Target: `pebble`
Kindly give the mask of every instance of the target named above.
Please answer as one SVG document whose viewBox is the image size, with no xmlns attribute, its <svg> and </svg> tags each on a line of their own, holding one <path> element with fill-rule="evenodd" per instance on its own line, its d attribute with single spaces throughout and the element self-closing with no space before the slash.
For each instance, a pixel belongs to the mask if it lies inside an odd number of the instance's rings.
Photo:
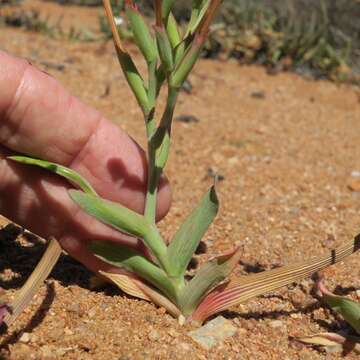
<svg viewBox="0 0 360 360">
<path fill-rule="evenodd" d="M 19 340 L 20 342 L 24 343 L 28 343 L 30 340 L 30 333 L 24 332 L 21 336 Z"/>
<path fill-rule="evenodd" d="M 158 331 L 154 330 L 153 330 L 149 332 L 148 337 L 150 341 L 156 341 L 160 339 L 160 335 Z"/>
<path fill-rule="evenodd" d="M 65 335 L 68 335 L 69 336 L 74 334 L 74 332 L 70 329 L 66 327 L 64 330 Z"/>
<path fill-rule="evenodd" d="M 279 328 L 284 326 L 283 322 L 279 320 L 273 320 L 275 321 L 271 321 L 269 325 L 271 326 L 269 327 L 275 328 Z"/>
<path fill-rule="evenodd" d="M 190 344 L 184 342 L 180 342 L 179 344 L 178 342 L 178 347 L 186 351 L 192 351 L 192 348 Z"/>
<path fill-rule="evenodd" d="M 359 192 L 360 190 L 360 178 L 353 178 L 355 179 L 350 179 L 347 184 L 348 189 L 354 192 Z"/>
<path fill-rule="evenodd" d="M 360 178 L 360 171 L 355 170 L 351 172 L 351 177 Z"/>
<path fill-rule="evenodd" d="M 221 345 L 224 340 L 232 336 L 237 332 L 237 328 L 228 320 L 221 316 L 219 316 L 214 319 L 210 321 L 205 325 L 199 328 L 188 333 L 188 335 L 204 349 L 208 350 L 217 345 Z"/>
</svg>

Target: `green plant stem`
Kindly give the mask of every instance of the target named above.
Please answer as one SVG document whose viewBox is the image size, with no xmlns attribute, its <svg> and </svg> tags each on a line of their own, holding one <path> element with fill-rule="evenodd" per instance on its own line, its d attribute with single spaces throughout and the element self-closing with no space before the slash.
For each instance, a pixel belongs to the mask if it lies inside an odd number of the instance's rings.
<svg viewBox="0 0 360 360">
<path fill-rule="evenodd" d="M 164 240 L 160 234 L 155 224 L 151 226 L 149 231 L 144 235 L 144 241 L 149 247 L 158 261 L 164 271 L 168 274 L 170 271 L 170 267 L 169 260 L 167 254 L 167 247 Z M 148 245 L 151 244 L 151 247 Z"/>
<path fill-rule="evenodd" d="M 171 125 L 174 111 L 179 91 L 179 90 L 170 86 L 168 88 L 168 95 L 165 110 L 161 119 L 160 125 L 159 127 L 167 128 L 171 129 Z"/>
<path fill-rule="evenodd" d="M 150 113 L 145 116 L 146 130 L 147 139 L 148 147 L 148 171 L 147 192 L 146 199 L 144 216 L 150 223 L 155 224 L 156 216 L 156 205 L 157 185 L 159 176 L 155 168 L 154 152 L 151 145 L 151 139 L 156 129 L 156 120 L 154 115 L 157 95 L 157 85 L 156 66 L 156 62 L 148 63 L 148 82 L 149 84 L 148 89 L 148 94 L 149 100 L 152 106 Z"/>
<path fill-rule="evenodd" d="M 158 129 L 154 133 L 155 120 L 152 118 L 147 121 L 148 149 L 148 156 L 149 160 L 148 169 L 148 177 L 147 192 L 144 216 L 150 222 L 155 223 L 156 217 L 156 197 L 159 180 L 167 160 L 169 149 L 168 143 L 171 129 L 171 123 L 175 106 L 178 93 L 177 89 L 169 88 L 167 102 L 160 124 Z"/>
<path fill-rule="evenodd" d="M 153 62 L 148 63 L 148 97 L 149 103 L 152 109 L 153 111 L 154 109 L 156 104 L 157 88 L 157 75 L 156 77 L 157 60 L 151 61 Z"/>
</svg>

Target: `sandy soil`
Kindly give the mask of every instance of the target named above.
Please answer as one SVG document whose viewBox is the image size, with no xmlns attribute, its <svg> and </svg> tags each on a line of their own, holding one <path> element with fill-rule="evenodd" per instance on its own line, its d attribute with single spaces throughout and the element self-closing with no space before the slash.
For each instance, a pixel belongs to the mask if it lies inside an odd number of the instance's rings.
<svg viewBox="0 0 360 360">
<path fill-rule="evenodd" d="M 219 253 L 237 244 L 243 248 L 243 257 L 236 272 L 243 274 L 270 268 L 323 253 L 357 234 L 360 228 L 360 192 L 351 190 L 348 185 L 357 180 L 350 173 L 360 170 L 360 150 L 358 136 L 360 132 L 360 89 L 322 81 L 314 82 L 289 73 L 268 76 L 263 68 L 254 66 L 244 67 L 232 62 L 207 61 L 203 60 L 197 66 L 190 78 L 193 88 L 192 94 L 182 93 L 175 115 L 194 115 L 200 121 L 187 123 L 175 121 L 173 146 L 167 173 L 174 191 L 174 201 L 170 213 L 160 226 L 165 236 L 170 237 L 180 222 L 212 182 L 209 168 L 225 177 L 218 187 L 222 210 L 205 238 L 209 251 L 203 258 Z M 224 314 L 238 329 L 237 334 L 210 352 L 203 350 L 186 335 L 190 328 L 179 326 L 176 320 L 151 304 L 128 297 L 110 285 L 102 291 L 90 290 L 88 284 L 89 273 L 80 265 L 64 255 L 48 280 L 27 310 L 0 340 L 0 358 L 13 359 L 184 359 L 334 359 L 342 357 L 340 353 L 329 353 L 299 344 L 292 337 L 327 331 L 348 330 L 346 324 L 336 319 L 310 295 L 312 281 L 308 280 L 233 308 Z M 112 44 L 70 42 L 20 30 L 0 28 L 0 47 L 14 54 L 25 57 L 54 76 L 74 94 L 118 123 L 144 145 L 144 131 L 140 114 L 119 70 Z M 0 244 L 0 284 L 10 297 L 29 274 L 42 250 L 42 245 L 26 246 L 14 242 L 9 230 L 3 232 Z M 356 289 L 360 288 L 359 255 L 353 255 L 348 260 L 333 267 L 327 279 L 328 286 L 357 300 Z M 89 21 L 95 21 L 99 9 L 64 8 L 66 12 L 75 10 Z M 351 352 L 346 358 L 356 359 Z M 23 332 L 31 334 L 21 339 Z"/>
</svg>

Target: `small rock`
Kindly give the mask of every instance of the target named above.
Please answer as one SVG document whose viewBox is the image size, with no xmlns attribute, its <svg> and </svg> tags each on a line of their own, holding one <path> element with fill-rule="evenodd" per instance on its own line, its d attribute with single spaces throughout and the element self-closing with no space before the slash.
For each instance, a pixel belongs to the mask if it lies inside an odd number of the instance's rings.
<svg viewBox="0 0 360 360">
<path fill-rule="evenodd" d="M 80 307 L 79 303 L 72 303 L 67 307 L 67 311 L 70 312 L 77 314 L 81 313 L 80 312 Z"/>
<path fill-rule="evenodd" d="M 275 321 L 271 321 L 269 325 L 271 326 L 269 327 L 275 328 L 279 328 L 284 326 L 283 322 L 279 320 L 273 320 Z"/>
<path fill-rule="evenodd" d="M 69 335 L 69 336 L 74 334 L 74 332 L 68 328 L 66 327 L 64 330 L 65 335 Z"/>
<path fill-rule="evenodd" d="M 191 345 L 187 343 L 183 342 L 181 342 L 178 344 L 178 348 L 179 347 L 186 351 L 191 351 L 192 349 Z"/>
<path fill-rule="evenodd" d="M 360 190 L 360 178 L 352 178 L 354 179 L 350 179 L 347 185 L 348 189 L 354 192 L 359 192 Z"/>
<path fill-rule="evenodd" d="M 265 99 L 266 96 L 264 91 L 255 91 L 250 94 L 250 95 L 252 98 L 261 99 Z"/>
<path fill-rule="evenodd" d="M 185 123 L 197 123 L 201 120 L 195 116 L 190 114 L 184 114 L 175 117 L 175 121 L 177 121 Z"/>
<path fill-rule="evenodd" d="M 158 331 L 154 330 L 152 330 L 148 335 L 149 340 L 152 341 L 156 341 L 160 339 L 160 335 Z"/>
<path fill-rule="evenodd" d="M 210 349 L 216 345 L 220 345 L 225 339 L 232 336 L 236 333 L 237 329 L 230 321 L 219 315 L 218 317 L 210 321 L 205 325 L 200 328 L 195 330 L 188 333 L 189 336 L 202 347 L 207 350 Z"/>
<path fill-rule="evenodd" d="M 360 289 L 356 290 L 356 295 L 359 299 L 360 297 Z"/>
<path fill-rule="evenodd" d="M 24 343 L 28 343 L 30 340 L 30 333 L 24 332 L 21 336 L 19 340 L 20 342 Z"/>
<path fill-rule="evenodd" d="M 50 62 L 46 61 L 42 61 L 41 64 L 45 66 L 46 68 L 54 70 L 63 71 L 65 70 L 65 64 L 55 63 Z"/>
<path fill-rule="evenodd" d="M 189 80 L 185 80 L 182 86 L 181 85 L 181 90 L 187 93 L 187 94 L 191 94 L 193 89 L 193 85 L 192 84 Z"/>
<path fill-rule="evenodd" d="M 60 357 L 64 356 L 67 352 L 73 351 L 75 349 L 72 347 L 61 347 L 56 349 L 56 355 Z"/>
<path fill-rule="evenodd" d="M 169 331 L 168 329 L 168 335 L 172 337 L 176 337 L 178 334 L 174 329 L 170 329 Z"/>
<path fill-rule="evenodd" d="M 360 178 L 360 171 L 357 171 L 355 170 L 351 172 L 351 177 Z"/>
<path fill-rule="evenodd" d="M 212 178 L 216 179 L 215 178 L 219 181 L 223 181 L 225 178 L 223 175 L 219 174 L 211 168 L 208 168 L 207 172 L 207 176 L 211 178 Z"/>
<path fill-rule="evenodd" d="M 88 318 L 90 318 L 90 319 L 94 317 L 95 316 L 97 311 L 96 307 L 93 307 L 93 309 L 92 307 L 88 313 Z"/>
<path fill-rule="evenodd" d="M 43 357 L 44 358 L 55 358 L 56 356 L 54 350 L 51 346 L 47 345 L 45 345 L 41 347 L 40 350 Z"/>
</svg>

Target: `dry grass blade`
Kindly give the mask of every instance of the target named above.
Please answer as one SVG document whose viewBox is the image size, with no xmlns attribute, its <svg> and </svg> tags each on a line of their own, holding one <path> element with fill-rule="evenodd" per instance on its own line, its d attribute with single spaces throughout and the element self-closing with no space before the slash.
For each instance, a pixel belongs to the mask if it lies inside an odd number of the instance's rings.
<svg viewBox="0 0 360 360">
<path fill-rule="evenodd" d="M 193 314 L 190 320 L 201 322 L 213 314 L 224 310 L 232 306 L 248 300 L 252 298 L 277 289 L 281 287 L 302 279 L 333 264 L 342 260 L 358 250 L 360 246 L 360 235 L 356 235 L 355 239 L 332 251 L 330 254 L 297 264 L 287 266 L 253 275 L 239 277 L 231 279 L 228 283 L 221 285 L 208 295 Z"/>
<path fill-rule="evenodd" d="M 99 271 L 99 273 L 110 280 L 115 284 L 123 291 L 127 294 L 144 300 L 151 301 L 151 300 L 140 288 L 137 284 L 136 281 L 135 277 L 133 278 L 129 276 L 122 274 L 108 273 L 103 271 Z"/>
<path fill-rule="evenodd" d="M 322 346 L 330 348 L 335 347 L 340 347 L 344 350 L 348 350 L 352 351 L 357 354 L 360 354 L 360 339 L 352 336 L 343 336 L 339 334 L 326 332 L 327 333 L 320 333 L 312 335 L 297 338 L 295 339 L 299 341 L 308 344 L 318 346 Z"/>
<path fill-rule="evenodd" d="M 125 51 L 122 45 L 121 41 L 115 22 L 112 10 L 112 8 L 110 0 L 103 0 L 103 3 L 107 19 L 110 26 L 113 37 L 113 40 L 116 48 L 119 52 L 124 53 L 125 53 Z"/>
<path fill-rule="evenodd" d="M 153 289 L 135 276 L 120 274 L 108 273 L 101 271 L 99 273 L 107 278 L 117 285 L 122 290 L 126 293 L 132 296 L 145 300 L 152 302 L 160 306 L 165 308 L 169 313 L 175 317 L 179 317 L 181 314 L 180 310 L 170 301 L 165 297 L 160 294 L 160 293 Z"/>
<path fill-rule="evenodd" d="M 8 326 L 10 326 L 29 303 L 44 281 L 48 276 L 52 270 L 58 259 L 62 251 L 60 246 L 55 238 L 51 238 L 50 242 L 45 252 L 40 261 L 26 282 L 20 290 L 15 294 L 15 298 L 10 305 L 12 311 L 6 315 L 4 319 L 4 323 Z"/>
</svg>

